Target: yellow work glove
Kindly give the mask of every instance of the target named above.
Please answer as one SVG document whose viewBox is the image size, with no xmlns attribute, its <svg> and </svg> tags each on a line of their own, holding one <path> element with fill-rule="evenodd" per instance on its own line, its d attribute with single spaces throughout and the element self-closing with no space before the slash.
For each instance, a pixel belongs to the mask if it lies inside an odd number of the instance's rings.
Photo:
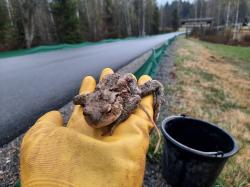
<svg viewBox="0 0 250 187">
<path fill-rule="evenodd" d="M 63 120 L 61 114 L 57 111 L 52 111 L 39 118 L 35 124 L 25 135 L 21 146 L 20 159 L 20 167 L 21 187 L 32 186 L 38 187 L 42 186 L 47 187 L 53 186 L 98 187 L 134 187 L 141 186 L 143 181 L 145 167 L 146 153 L 148 149 L 150 128 L 154 127 L 145 113 L 139 108 L 125 121 L 120 124 L 114 131 L 113 136 L 101 136 L 102 132 L 98 129 L 94 129 L 88 126 L 84 118 L 81 106 L 75 106 L 67 127 L 63 127 Z M 80 89 L 80 93 L 89 93 L 95 90 L 96 83 L 93 77 L 87 76 L 83 81 Z M 145 108 L 152 118 L 153 116 L 153 95 L 142 98 L 141 103 Z M 148 76 L 143 76 L 139 79 L 138 84 L 142 84 L 151 78 Z M 108 74 L 113 73 L 111 69 L 107 68 L 101 73 L 101 78 Z"/>
</svg>

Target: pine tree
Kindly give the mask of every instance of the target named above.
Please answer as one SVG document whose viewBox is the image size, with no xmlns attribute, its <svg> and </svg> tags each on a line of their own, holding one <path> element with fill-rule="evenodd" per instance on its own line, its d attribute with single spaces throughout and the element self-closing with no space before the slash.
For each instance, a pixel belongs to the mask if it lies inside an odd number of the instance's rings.
<svg viewBox="0 0 250 187">
<path fill-rule="evenodd" d="M 158 8 L 156 4 L 154 6 L 153 21 L 151 25 L 151 29 L 153 31 L 149 34 L 158 34 L 159 32 L 160 17 L 159 9 Z"/>
<path fill-rule="evenodd" d="M 117 36 L 117 32 L 115 27 L 114 14 L 114 9 L 113 5 L 112 0 L 104 0 L 104 7 L 103 24 L 103 28 L 104 26 L 103 30 L 105 34 L 103 35 L 108 38 L 113 38 L 111 37 Z"/>
<path fill-rule="evenodd" d="M 80 33 L 79 20 L 76 13 L 77 11 L 77 5 L 75 0 L 54 0 L 51 5 L 51 7 L 54 17 L 60 42 L 69 43 L 76 43 L 81 42 L 83 37 L 82 37 Z"/>
<path fill-rule="evenodd" d="M 11 49 L 14 44 L 16 43 L 16 39 L 14 31 L 14 29 L 11 25 L 11 21 L 9 16 L 8 13 L 7 6 L 5 1 L 0 1 L 0 51 L 5 50 Z"/>
<path fill-rule="evenodd" d="M 0 1 L 0 43 L 3 44 L 5 39 L 5 38 L 6 27 L 8 23 L 8 19 L 5 3 L 5 1 Z"/>
<path fill-rule="evenodd" d="M 172 27 L 174 31 L 177 31 L 179 27 L 179 17 L 177 8 L 175 8 L 172 13 Z"/>
</svg>

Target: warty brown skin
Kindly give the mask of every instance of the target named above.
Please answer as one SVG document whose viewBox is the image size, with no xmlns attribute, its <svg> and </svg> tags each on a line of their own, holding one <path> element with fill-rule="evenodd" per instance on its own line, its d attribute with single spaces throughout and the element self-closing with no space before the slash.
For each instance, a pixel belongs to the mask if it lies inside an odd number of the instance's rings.
<svg viewBox="0 0 250 187">
<path fill-rule="evenodd" d="M 123 75 L 116 73 L 105 76 L 98 84 L 94 92 L 89 94 L 79 95 L 75 96 L 73 100 L 75 105 L 81 105 L 83 108 L 83 114 L 87 122 L 91 127 L 96 128 L 109 127 L 104 134 L 111 134 L 117 125 L 128 118 L 131 113 L 137 108 L 140 102 L 142 97 L 152 94 L 154 95 L 154 120 L 155 122 L 160 112 L 160 108 L 163 102 L 164 90 L 163 86 L 160 82 L 156 80 L 152 80 L 148 81 L 144 84 L 138 86 L 136 81 L 132 74 L 125 74 Z"/>
</svg>

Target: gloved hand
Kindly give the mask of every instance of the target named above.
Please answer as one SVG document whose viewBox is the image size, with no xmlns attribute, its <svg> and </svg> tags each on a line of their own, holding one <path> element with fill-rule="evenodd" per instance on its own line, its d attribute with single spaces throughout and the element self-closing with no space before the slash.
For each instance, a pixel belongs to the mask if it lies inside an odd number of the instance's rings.
<svg viewBox="0 0 250 187">
<path fill-rule="evenodd" d="M 25 135 L 21 146 L 20 161 L 21 187 L 32 186 L 43 186 L 47 187 L 51 186 L 100 187 L 119 187 L 123 186 L 128 187 L 134 187 L 141 186 L 143 181 L 146 157 L 149 141 L 149 134 L 150 130 L 153 126 L 144 112 L 139 108 L 125 121 L 120 124 L 115 130 L 112 136 L 101 136 L 102 132 L 98 129 L 94 129 L 88 126 L 84 119 L 81 106 L 75 106 L 67 127 L 63 127 L 63 120 L 61 114 L 57 111 L 52 111 L 39 118 L 35 124 Z M 93 77 L 87 76 L 83 81 L 80 89 L 80 93 L 88 93 L 94 91 L 96 83 Z M 153 116 L 153 95 L 142 98 L 141 103 L 145 108 L 152 118 Z M 138 84 L 142 84 L 151 78 L 148 76 L 143 76 L 139 79 Z M 101 78 L 108 74 L 113 73 L 111 69 L 107 68 L 101 73 Z"/>
</svg>

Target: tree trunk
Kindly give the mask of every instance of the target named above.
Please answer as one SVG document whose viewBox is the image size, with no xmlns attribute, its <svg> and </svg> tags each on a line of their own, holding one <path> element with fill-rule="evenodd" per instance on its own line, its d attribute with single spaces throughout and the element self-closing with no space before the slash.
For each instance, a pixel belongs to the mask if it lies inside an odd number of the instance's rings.
<svg viewBox="0 0 250 187">
<path fill-rule="evenodd" d="M 88 1 L 87 0 L 83 0 L 84 2 L 85 9 L 87 21 L 88 31 L 89 33 L 91 29 L 89 28 L 91 27 L 90 22 L 89 10 L 88 5 Z"/>
<path fill-rule="evenodd" d="M 202 18 L 203 16 L 203 4 L 202 0 L 200 2 L 200 7 L 199 18 Z"/>
<path fill-rule="evenodd" d="M 127 35 L 130 36 L 132 35 L 131 20 L 130 22 L 129 11 L 129 7 L 130 1 L 128 0 L 125 1 L 126 4 L 125 9 L 126 7 L 125 12 L 125 20 L 127 32 Z"/>
<path fill-rule="evenodd" d="M 18 0 L 18 3 L 21 11 L 22 17 L 22 21 L 24 29 L 25 39 L 26 43 L 26 47 L 29 48 L 32 46 L 32 40 L 33 42 L 35 28 L 34 21 L 34 14 L 36 10 L 37 1 L 35 0 Z"/>
<path fill-rule="evenodd" d="M 11 5 L 9 1 L 10 0 L 6 0 L 6 3 L 9 17 L 11 24 L 12 27 L 14 25 L 13 22 L 12 14 Z"/>
<path fill-rule="evenodd" d="M 220 20 L 221 8 L 221 2 L 218 2 L 218 9 L 217 22 L 217 26 L 221 25 L 220 24 Z"/>
<path fill-rule="evenodd" d="M 228 1 L 227 11 L 226 18 L 226 28 L 228 28 L 229 22 L 230 11 L 231 1 Z"/>
<path fill-rule="evenodd" d="M 25 24 L 24 23 L 25 38 L 26 42 L 26 46 L 27 48 L 31 48 L 33 39 L 34 37 L 34 32 L 35 28 L 34 25 L 35 27 L 34 22 L 34 18 L 32 17 L 30 17 L 29 23 Z"/>
<path fill-rule="evenodd" d="M 145 5 L 144 0 L 141 0 L 141 36 L 145 36 Z"/>
<path fill-rule="evenodd" d="M 96 0 L 90 0 L 93 1 L 93 11 L 94 15 L 92 14 L 93 15 L 92 20 L 93 24 L 92 22 L 93 26 L 93 40 L 96 41 L 97 39 L 97 4 Z"/>
<path fill-rule="evenodd" d="M 236 40 L 237 39 L 238 31 L 238 22 L 239 8 L 239 1 L 241 0 L 237 0 L 237 5 L 236 14 L 235 23 L 235 27 L 233 36 L 233 40 Z"/>
<path fill-rule="evenodd" d="M 160 13 L 160 27 L 162 31 L 164 27 L 164 22 L 163 19 L 164 21 L 163 15 L 164 11 L 164 7 L 162 3 L 162 0 L 161 0 L 161 4 L 159 9 Z"/>
<path fill-rule="evenodd" d="M 197 16 L 198 12 L 198 1 L 197 0 L 194 2 L 195 6 L 195 19 L 197 19 L 198 15 Z"/>
</svg>

